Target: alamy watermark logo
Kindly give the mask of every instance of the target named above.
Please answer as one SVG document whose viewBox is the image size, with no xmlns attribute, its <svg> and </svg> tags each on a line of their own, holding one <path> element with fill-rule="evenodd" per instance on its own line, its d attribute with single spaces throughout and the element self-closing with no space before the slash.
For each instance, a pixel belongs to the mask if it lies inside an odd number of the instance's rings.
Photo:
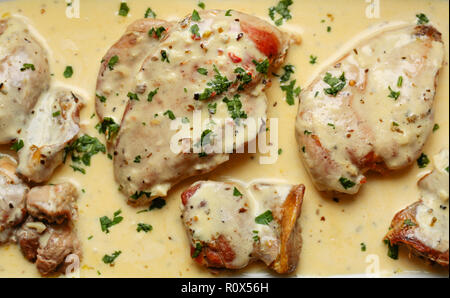
<svg viewBox="0 0 450 298">
<path fill-rule="evenodd" d="M 380 0 L 365 0 L 365 2 L 369 4 L 366 8 L 365 13 L 366 17 L 370 19 L 376 18 L 376 19 L 380 18 Z"/>
<path fill-rule="evenodd" d="M 69 254 L 65 259 L 65 263 L 68 264 L 66 268 L 65 269 L 65 277 L 70 278 L 80 278 L 80 259 L 78 255 L 74 254 Z"/>
<path fill-rule="evenodd" d="M 65 0 L 66 2 L 66 9 L 65 11 L 66 17 L 71 19 L 74 18 L 80 18 L 80 0 Z"/>
<path fill-rule="evenodd" d="M 257 153 L 257 148 L 260 155 L 259 160 L 260 164 L 274 164 L 278 158 L 278 119 L 274 118 L 240 118 L 236 119 L 228 118 L 208 118 L 202 122 L 202 111 L 195 110 L 191 121 L 188 117 L 172 119 L 169 129 L 177 131 L 172 137 L 170 143 L 170 149 L 175 154 L 196 154 L 204 158 L 211 154 L 248 153 Z M 270 122 L 270 129 L 266 126 Z"/>
<path fill-rule="evenodd" d="M 370 254 L 366 256 L 365 262 L 369 264 L 368 265 L 365 270 L 367 277 L 380 277 L 380 263 L 379 256 L 375 254 Z"/>
</svg>

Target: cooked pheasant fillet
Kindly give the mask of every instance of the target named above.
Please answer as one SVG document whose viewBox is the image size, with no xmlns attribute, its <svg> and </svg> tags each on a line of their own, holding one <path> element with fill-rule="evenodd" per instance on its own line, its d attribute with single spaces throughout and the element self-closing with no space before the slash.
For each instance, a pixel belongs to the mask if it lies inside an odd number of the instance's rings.
<svg viewBox="0 0 450 298">
<path fill-rule="evenodd" d="M 194 184 L 182 194 L 183 212 L 182 218 L 189 235 L 191 247 L 191 255 L 198 263 L 207 267 L 216 268 L 239 269 L 244 267 L 254 260 L 261 260 L 272 269 L 279 273 L 290 273 L 294 271 L 298 262 L 301 246 L 301 238 L 298 220 L 303 200 L 304 186 L 298 185 L 263 183 L 252 184 L 247 188 L 240 187 L 230 183 L 202 181 Z"/>
<path fill-rule="evenodd" d="M 440 33 L 432 26 L 407 26 L 397 29 L 386 30 L 361 43 L 318 76 L 308 88 L 301 93 L 299 109 L 296 122 L 296 135 L 303 161 L 317 188 L 321 191 L 334 191 L 355 194 L 366 180 L 364 173 L 369 170 L 381 171 L 385 169 L 394 170 L 406 167 L 417 159 L 433 127 L 433 104 L 437 76 L 444 60 L 444 48 Z"/>
<path fill-rule="evenodd" d="M 424 257 L 443 266 L 448 267 L 449 259 L 449 154 L 448 149 L 442 151 L 434 157 L 434 170 L 423 177 L 419 180 L 418 185 L 421 191 L 421 197 L 419 201 L 409 206 L 395 215 L 386 238 L 393 245 L 402 244 L 411 249 L 413 253 Z"/>
<path fill-rule="evenodd" d="M 287 43 L 278 30 L 257 18 L 233 11 L 231 16 L 225 16 L 225 11 L 202 11 L 197 18 L 190 16 L 166 31 L 151 36 L 160 39 L 159 44 L 154 51 L 148 54 L 135 78 L 135 85 L 129 88 L 129 98 L 118 136 L 114 154 L 114 166 L 115 176 L 124 194 L 131 198 L 129 202 L 141 204 L 157 196 L 166 196 L 169 189 L 183 179 L 210 171 L 220 164 L 228 160 L 228 154 L 255 138 L 262 122 L 243 138 L 239 138 L 229 147 L 224 148 L 218 141 L 228 127 L 232 132 L 239 127 L 244 127 L 247 118 L 266 117 L 266 99 L 263 90 L 266 82 L 264 73 L 270 74 L 272 69 L 281 63 L 287 50 Z M 183 142 L 189 149 L 179 153 L 171 150 L 171 139 L 178 131 L 170 129 L 172 124 L 188 123 L 191 127 L 195 124 L 193 113 L 198 111 L 204 122 L 201 130 L 190 132 Z M 202 150 L 205 143 L 223 150 Z M 120 68 L 120 60 L 116 65 Z"/>
<path fill-rule="evenodd" d="M 0 20 L 0 144 L 8 144 L 16 138 L 18 133 L 24 126 L 32 109 L 38 100 L 39 96 L 49 88 L 50 79 L 49 68 L 46 51 L 42 47 L 32 35 L 24 22 L 16 18 L 11 18 L 4 20 Z"/>
</svg>

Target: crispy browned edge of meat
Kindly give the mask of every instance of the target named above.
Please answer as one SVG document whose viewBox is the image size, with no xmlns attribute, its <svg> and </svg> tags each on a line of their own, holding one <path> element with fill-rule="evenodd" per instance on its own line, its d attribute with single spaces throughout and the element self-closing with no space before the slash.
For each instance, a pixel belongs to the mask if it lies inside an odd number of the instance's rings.
<svg viewBox="0 0 450 298">
<path fill-rule="evenodd" d="M 428 246 L 419 239 L 413 235 L 413 231 L 419 227 L 419 225 L 415 217 L 417 211 L 417 207 L 423 202 L 418 201 L 400 211 L 395 215 L 391 223 L 390 229 L 384 239 L 389 241 L 391 245 L 404 245 L 410 249 L 412 253 L 426 258 L 432 262 L 435 262 L 442 266 L 448 268 L 449 260 L 449 251 L 443 252 L 438 251 Z M 416 225 L 405 225 L 405 220 L 409 220 Z"/>
</svg>

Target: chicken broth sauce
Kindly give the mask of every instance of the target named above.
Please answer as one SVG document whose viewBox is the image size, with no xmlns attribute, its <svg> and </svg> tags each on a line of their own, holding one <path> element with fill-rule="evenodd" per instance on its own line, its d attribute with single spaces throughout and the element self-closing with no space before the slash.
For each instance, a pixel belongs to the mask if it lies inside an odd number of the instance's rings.
<svg viewBox="0 0 450 298">
<path fill-rule="evenodd" d="M 256 178 L 282 179 L 293 184 L 303 183 L 307 187 L 301 218 L 303 246 L 296 274 L 304 276 L 320 276 L 364 273 L 378 258 L 380 275 L 391 275 L 408 271 L 447 274 L 437 266 L 431 267 L 416 259 L 409 260 L 406 250 L 400 249 L 399 261 L 387 257 L 387 248 L 382 240 L 395 213 L 420 198 L 417 180 L 421 173 L 431 170 L 432 165 L 420 170 L 415 163 L 406 169 L 383 176 L 371 173 L 367 184 L 353 197 L 327 195 L 317 191 L 302 164 L 294 134 L 298 100 L 292 107 L 286 103 L 277 78 L 273 78 L 272 86 L 267 90 L 268 104 L 268 117 L 279 118 L 279 146 L 282 150 L 275 165 L 259 165 L 259 154 L 239 154 L 231 157 L 230 161 L 208 174 L 189 179 L 175 186 L 169 193 L 166 206 L 146 212 L 136 213 L 145 207 L 129 207 L 114 180 L 112 161 L 104 154 L 94 155 L 85 175 L 73 171 L 68 162 L 56 171 L 49 183 L 70 181 L 80 189 L 80 197 L 78 201 L 79 217 L 76 224 L 83 251 L 80 275 L 84 277 L 107 276 L 190 277 L 213 276 L 205 269 L 195 264 L 190 255 L 189 242 L 180 217 L 180 194 L 195 181 L 209 179 L 223 181 L 231 178 L 247 182 Z M 95 90 L 100 61 L 110 46 L 118 40 L 132 21 L 143 17 L 149 6 L 162 19 L 169 21 L 180 19 L 195 9 L 200 10 L 196 0 L 174 0 L 169 3 L 155 0 L 128 1 L 130 11 L 127 17 L 118 16 L 120 1 L 81 1 L 79 19 L 66 18 L 67 3 L 61 0 L 20 0 L 0 3 L 0 17 L 4 18 L 15 14 L 25 16 L 46 41 L 51 53 L 49 60 L 53 80 L 74 85 L 85 96 L 86 104 L 80 115 L 82 131 L 103 141 L 105 136 L 99 135 L 94 127 L 99 121 L 95 114 Z M 347 1 L 339 0 L 297 1 L 290 7 L 292 18 L 279 28 L 285 31 L 301 34 L 302 44 L 291 47 L 285 63 L 295 65 L 293 77 L 302 88 L 330 61 L 336 59 L 336 53 L 341 50 L 343 43 L 359 35 L 365 28 L 387 21 L 401 21 L 414 23 L 416 13 L 424 13 L 441 33 L 445 48 L 445 61 L 439 77 L 435 100 L 435 121 L 441 127 L 431 135 L 423 150 L 430 158 L 448 145 L 448 71 L 448 2 L 412 0 L 381 1 L 380 18 L 367 18 L 366 13 L 368 4 L 362 0 Z M 16 245 L 0 246 L 0 276 L 40 276 L 35 266 L 24 258 Z M 207 9 L 234 9 L 269 20 L 267 8 L 276 5 L 277 1 L 268 0 L 250 1 L 227 0 L 204 0 Z M 99 217 L 110 216 L 119 209 L 124 219 L 106 234 L 100 228 Z M 263 264 L 254 264 L 236 273 L 269 273 Z M 115 251 L 122 251 L 113 266 L 102 263 L 102 257 L 106 254 L 110 255 Z M 153 230 L 147 233 L 136 231 L 138 223 L 152 224 Z M 69 79 L 64 78 L 63 73 L 66 65 L 72 65 L 75 74 Z M 310 56 L 318 57 L 313 65 Z"/>
</svg>

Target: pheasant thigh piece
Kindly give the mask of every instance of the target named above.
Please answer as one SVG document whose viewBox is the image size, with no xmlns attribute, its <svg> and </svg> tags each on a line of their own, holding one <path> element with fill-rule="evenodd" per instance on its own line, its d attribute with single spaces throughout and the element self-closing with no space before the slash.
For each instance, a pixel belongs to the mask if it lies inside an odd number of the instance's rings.
<svg viewBox="0 0 450 298">
<path fill-rule="evenodd" d="M 132 203 L 143 204 L 158 196 L 166 196 L 169 189 L 183 179 L 210 171 L 220 164 L 228 160 L 228 152 L 193 152 L 195 146 L 217 144 L 226 127 L 244 127 L 248 118 L 264 118 L 266 114 L 266 98 L 263 92 L 268 82 L 267 77 L 283 60 L 289 44 L 280 31 L 258 18 L 234 11 L 228 17 L 225 11 L 211 10 L 193 14 L 178 23 L 166 23 L 162 21 L 139 21 L 130 26 L 126 34 L 106 55 L 99 76 L 97 87 L 97 112 L 104 119 L 100 127 L 114 146 L 114 165 L 115 177 L 122 191 Z M 188 134 L 183 144 L 188 144 L 188 152 L 172 152 L 171 147 L 171 138 L 177 131 L 170 128 L 174 121 L 194 126 L 194 112 L 198 112 L 206 123 L 201 124 L 198 135 Z M 237 138 L 231 150 L 242 147 L 246 143 L 255 139 L 262 122 L 242 140 Z"/>
<path fill-rule="evenodd" d="M 296 123 L 296 135 L 303 162 L 318 189 L 322 191 L 334 191 L 351 194 L 355 194 L 366 180 L 364 173 L 370 170 L 380 171 L 402 169 L 416 160 L 432 130 L 434 117 L 433 106 L 437 76 L 444 60 L 444 48 L 440 33 L 431 26 L 419 25 L 386 30 L 361 43 L 318 76 L 309 87 L 301 93 Z"/>
<path fill-rule="evenodd" d="M 183 211 L 182 218 L 189 236 L 191 247 L 191 255 L 199 264 L 212 268 L 241 269 L 254 260 L 261 260 L 272 269 L 278 273 L 290 273 L 295 270 L 298 262 L 301 246 L 300 226 L 298 221 L 303 200 L 304 186 L 300 185 L 261 183 L 251 184 L 247 189 L 230 183 L 207 181 L 201 181 L 194 184 L 182 194 Z"/>
</svg>

